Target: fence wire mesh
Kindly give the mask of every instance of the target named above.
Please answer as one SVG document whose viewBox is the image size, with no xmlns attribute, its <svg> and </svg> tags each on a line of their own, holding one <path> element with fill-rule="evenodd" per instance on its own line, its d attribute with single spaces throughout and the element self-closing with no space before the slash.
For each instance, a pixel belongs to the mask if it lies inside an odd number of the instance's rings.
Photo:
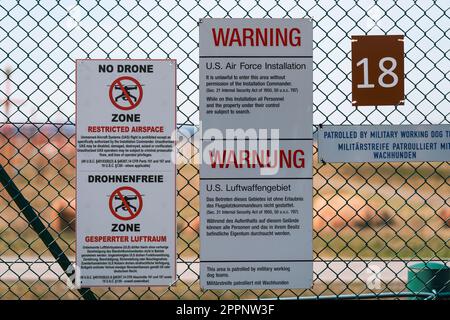
<svg viewBox="0 0 450 320">
<path fill-rule="evenodd" d="M 450 234 L 450 162 L 440 163 L 321 164 L 317 160 L 317 148 L 314 147 L 314 285 L 310 290 L 250 290 L 202 291 L 199 286 L 199 180 L 197 142 L 191 139 L 198 125 L 198 20 L 205 17 L 224 18 L 299 18 L 307 16 L 314 18 L 314 123 L 316 132 L 318 124 L 449 124 L 450 21 L 448 0 L 424 1 L 311 1 L 231 1 L 145 1 L 125 0 L 121 1 L 67 0 L 20 1 L 2 0 L 0 4 L 0 122 L 1 163 L 71 261 L 75 255 L 75 149 L 74 124 L 75 58 L 175 58 L 178 62 L 178 132 L 190 140 L 178 145 L 179 156 L 187 161 L 178 167 L 177 183 L 178 280 L 174 286 L 166 288 L 96 288 L 92 290 L 99 299 L 245 299 L 323 297 L 327 295 L 359 297 L 400 297 L 397 293 L 405 291 L 407 267 L 413 261 L 448 261 L 450 254 L 448 242 Z M 66 287 L 66 276 L 3 187 L 0 188 L 0 299 L 82 299 L 79 293 Z M 405 34 L 406 106 L 353 108 L 351 102 L 351 85 L 350 36 L 365 34 Z"/>
</svg>

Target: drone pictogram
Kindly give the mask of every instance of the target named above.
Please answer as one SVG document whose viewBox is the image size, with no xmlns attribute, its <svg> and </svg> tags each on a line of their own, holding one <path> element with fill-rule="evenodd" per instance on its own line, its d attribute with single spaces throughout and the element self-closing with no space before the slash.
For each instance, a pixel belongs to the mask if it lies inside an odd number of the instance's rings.
<svg viewBox="0 0 450 320">
<path fill-rule="evenodd" d="M 124 101 L 128 101 L 128 98 L 131 98 L 135 103 L 137 100 L 137 98 L 130 92 L 133 90 L 137 90 L 137 85 L 126 85 L 122 87 L 118 85 L 115 85 L 114 88 L 119 94 L 114 98 L 116 102 L 121 99 Z"/>
<path fill-rule="evenodd" d="M 117 218 L 121 220 L 131 220 L 137 217 L 140 213 L 143 205 L 142 196 L 137 190 L 131 187 L 127 186 L 122 187 L 118 188 L 110 195 L 109 200 L 109 207 L 112 214 Z"/>
<path fill-rule="evenodd" d="M 128 111 L 136 108 L 140 103 L 142 99 L 143 93 L 142 85 L 135 78 L 128 76 L 122 76 L 113 81 L 111 85 L 110 84 L 109 95 L 112 104 L 117 108 L 123 111 Z"/>
</svg>

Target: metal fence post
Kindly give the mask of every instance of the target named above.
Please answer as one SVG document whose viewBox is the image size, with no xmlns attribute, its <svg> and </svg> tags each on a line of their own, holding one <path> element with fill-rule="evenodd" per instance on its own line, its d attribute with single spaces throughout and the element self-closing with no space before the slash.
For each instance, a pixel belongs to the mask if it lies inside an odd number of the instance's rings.
<svg viewBox="0 0 450 320">
<path fill-rule="evenodd" d="M 68 272 L 71 263 L 60 247 L 44 225 L 31 206 L 29 202 L 22 194 L 8 174 L 2 165 L 0 165 L 0 182 L 26 218 L 29 223 L 52 254 L 56 261 L 67 275 L 69 278 L 74 274 Z M 93 292 L 88 288 L 82 288 L 77 291 L 87 300 L 95 300 L 97 299 Z"/>
</svg>

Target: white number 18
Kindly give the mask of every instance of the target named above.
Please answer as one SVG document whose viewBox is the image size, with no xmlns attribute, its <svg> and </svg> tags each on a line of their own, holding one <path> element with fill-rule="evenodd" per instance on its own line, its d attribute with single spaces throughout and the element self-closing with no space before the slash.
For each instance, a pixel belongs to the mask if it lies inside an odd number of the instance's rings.
<svg viewBox="0 0 450 320">
<path fill-rule="evenodd" d="M 379 60 L 379 68 L 382 72 L 378 78 L 378 82 L 381 87 L 386 88 L 390 88 L 395 87 L 398 83 L 398 76 L 393 72 L 397 66 L 397 61 L 392 57 L 385 57 Z M 363 65 L 363 72 L 364 76 L 363 80 L 363 84 L 358 84 L 357 87 L 360 88 L 374 88 L 375 85 L 369 83 L 368 58 L 364 58 L 357 62 L 357 67 Z M 392 78 L 392 82 L 388 83 L 384 81 L 386 76 L 390 76 Z M 388 60 L 391 64 L 391 67 L 386 69 L 385 64 Z"/>
</svg>

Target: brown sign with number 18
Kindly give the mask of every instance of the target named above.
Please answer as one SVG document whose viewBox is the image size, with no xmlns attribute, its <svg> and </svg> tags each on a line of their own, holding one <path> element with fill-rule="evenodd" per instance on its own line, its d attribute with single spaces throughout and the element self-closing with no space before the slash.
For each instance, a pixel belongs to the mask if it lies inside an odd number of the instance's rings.
<svg viewBox="0 0 450 320">
<path fill-rule="evenodd" d="M 364 36 L 352 36 L 352 104 L 355 106 L 404 105 L 404 35 L 366 35 Z"/>
</svg>

